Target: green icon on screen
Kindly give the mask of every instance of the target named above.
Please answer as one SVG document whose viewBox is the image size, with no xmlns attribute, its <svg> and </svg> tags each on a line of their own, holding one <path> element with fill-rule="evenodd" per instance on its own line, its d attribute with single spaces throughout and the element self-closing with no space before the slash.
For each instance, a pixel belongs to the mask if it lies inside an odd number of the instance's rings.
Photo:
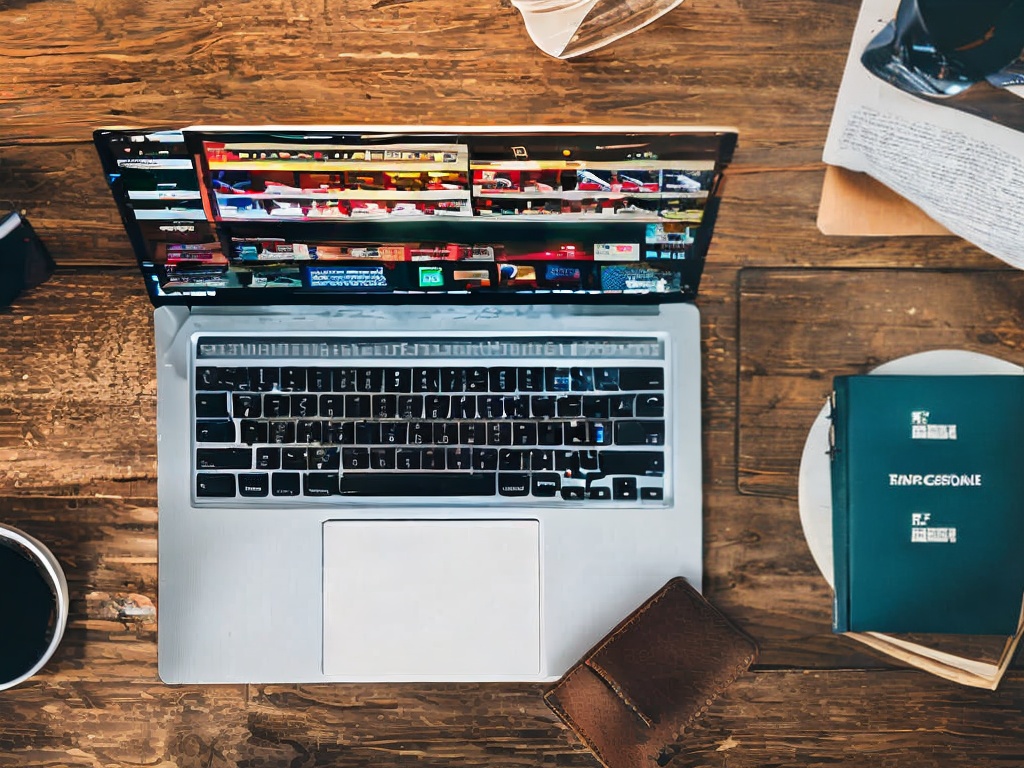
<svg viewBox="0 0 1024 768">
<path fill-rule="evenodd" d="M 428 267 L 424 266 L 419 268 L 419 286 L 423 288 L 432 287 L 439 287 L 443 286 L 443 275 L 441 267 Z"/>
</svg>

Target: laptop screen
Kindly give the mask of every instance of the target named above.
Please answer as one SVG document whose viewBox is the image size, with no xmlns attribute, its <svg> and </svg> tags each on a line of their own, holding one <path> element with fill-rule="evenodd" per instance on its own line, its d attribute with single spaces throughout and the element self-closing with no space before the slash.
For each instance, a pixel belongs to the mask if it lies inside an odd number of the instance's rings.
<svg viewBox="0 0 1024 768">
<path fill-rule="evenodd" d="M 558 128 L 374 128 L 265 127 L 259 128 L 191 128 L 177 131 L 99 130 L 94 139 L 154 304 L 247 304 L 373 301 L 602 299 L 645 301 L 688 300 L 695 296 L 718 208 L 722 171 L 732 155 L 737 135 L 728 129 L 564 127 Z"/>
</svg>

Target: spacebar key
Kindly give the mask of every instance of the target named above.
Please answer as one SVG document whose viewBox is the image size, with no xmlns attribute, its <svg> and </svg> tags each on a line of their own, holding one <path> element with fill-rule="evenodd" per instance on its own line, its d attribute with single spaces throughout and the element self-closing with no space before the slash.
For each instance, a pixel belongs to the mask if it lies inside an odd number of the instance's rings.
<svg viewBox="0 0 1024 768">
<path fill-rule="evenodd" d="M 339 490 L 344 494 L 378 496 L 496 496 L 496 473 L 408 473 L 366 472 L 364 473 L 342 473 Z"/>
</svg>

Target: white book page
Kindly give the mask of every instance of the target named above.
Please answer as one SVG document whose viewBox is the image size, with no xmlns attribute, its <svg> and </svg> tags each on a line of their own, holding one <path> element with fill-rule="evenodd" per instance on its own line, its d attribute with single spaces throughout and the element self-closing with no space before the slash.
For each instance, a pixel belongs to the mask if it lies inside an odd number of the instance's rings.
<svg viewBox="0 0 1024 768">
<path fill-rule="evenodd" d="M 860 57 L 866 45 L 890 22 L 898 6 L 898 0 L 864 0 L 854 34 L 823 155 L 825 162 L 870 175 L 909 200 L 946 228 L 1019 269 L 1024 267 L 1024 133 L 944 105 L 910 95 L 876 77 L 861 64 Z M 1019 97 L 1022 92 L 1019 87 L 1012 92 Z"/>
</svg>

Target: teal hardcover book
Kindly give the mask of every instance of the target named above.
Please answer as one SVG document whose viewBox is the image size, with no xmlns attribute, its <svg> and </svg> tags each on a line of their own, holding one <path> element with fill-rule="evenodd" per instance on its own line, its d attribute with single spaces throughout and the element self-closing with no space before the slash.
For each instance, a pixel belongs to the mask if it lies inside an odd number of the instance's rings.
<svg viewBox="0 0 1024 768">
<path fill-rule="evenodd" d="M 833 540 L 835 575 L 834 632 L 1014 634 L 1017 629 L 1024 591 L 1024 375 L 942 376 L 868 375 L 836 377 L 832 405 L 832 462 Z"/>
</svg>

